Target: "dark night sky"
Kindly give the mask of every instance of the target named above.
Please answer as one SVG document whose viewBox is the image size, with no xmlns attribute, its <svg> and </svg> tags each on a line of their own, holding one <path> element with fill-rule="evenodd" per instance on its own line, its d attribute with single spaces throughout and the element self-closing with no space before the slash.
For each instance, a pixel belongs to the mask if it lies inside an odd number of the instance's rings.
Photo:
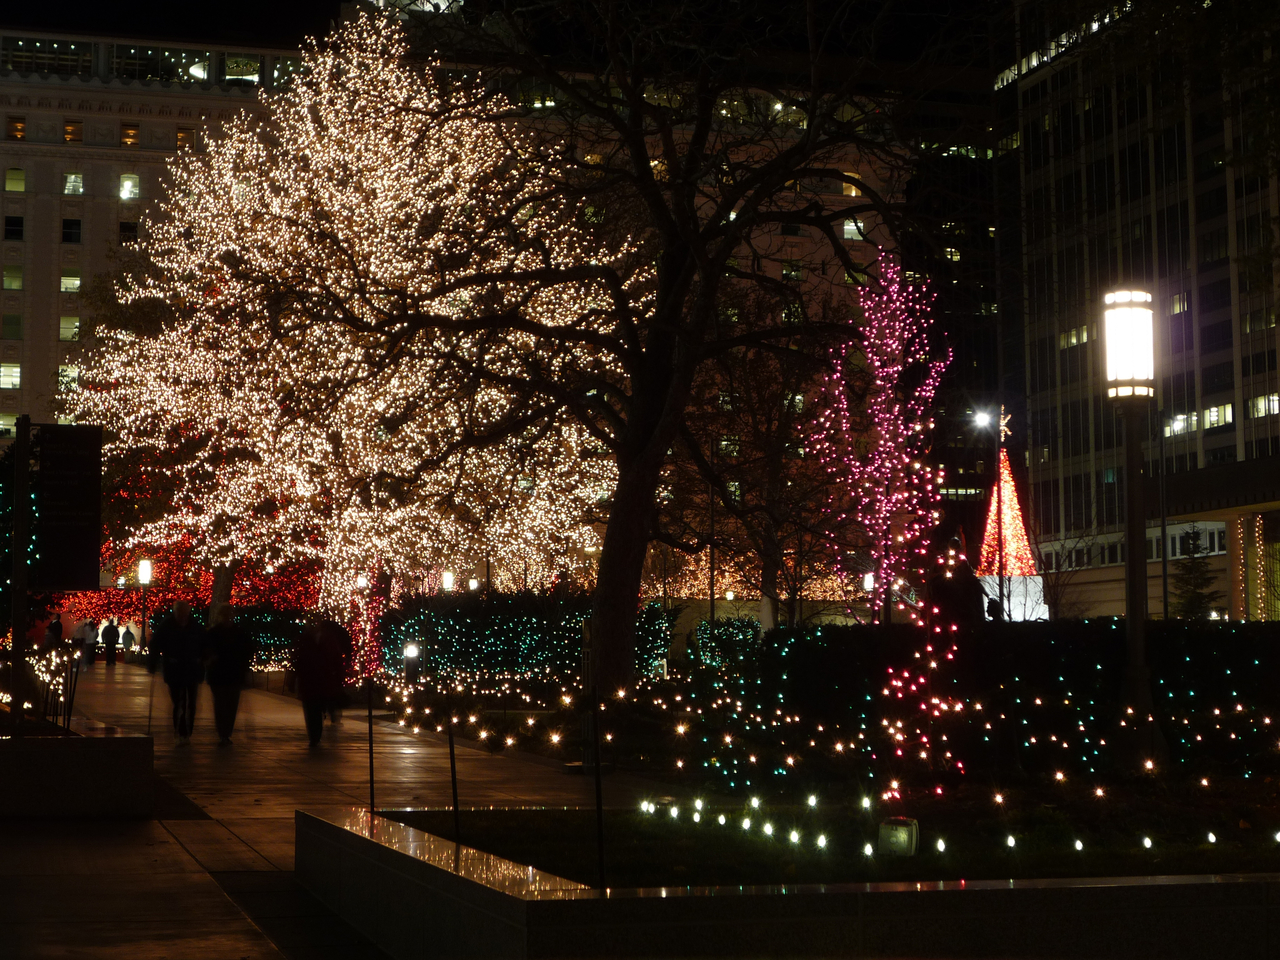
<svg viewBox="0 0 1280 960">
<path fill-rule="evenodd" d="M 238 44 L 290 48 L 298 46 L 305 37 L 326 34 L 331 20 L 338 17 L 339 0 L 180 0 L 35 0 L 23 3 L 1 3 L 0 29 L 76 33 L 159 40 L 197 40 L 215 44 Z"/>
</svg>

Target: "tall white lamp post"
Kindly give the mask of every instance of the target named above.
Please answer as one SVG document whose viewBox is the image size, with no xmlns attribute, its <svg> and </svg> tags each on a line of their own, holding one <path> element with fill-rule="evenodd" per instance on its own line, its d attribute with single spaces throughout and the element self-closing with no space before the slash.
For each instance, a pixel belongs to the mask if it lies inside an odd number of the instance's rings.
<svg viewBox="0 0 1280 960">
<path fill-rule="evenodd" d="M 993 475 L 993 488 L 996 500 L 998 547 L 997 575 L 998 601 L 1002 617 L 1007 618 L 1005 598 L 1005 542 L 1003 526 L 1003 516 L 1001 462 L 1001 455 L 1005 431 L 1005 422 L 1008 418 L 1003 415 L 1003 406 L 997 419 L 985 412 L 975 413 L 974 422 L 980 428 L 985 428 L 995 423 L 996 431 L 995 457 Z"/>
<path fill-rule="evenodd" d="M 1145 657 L 1145 623 L 1147 612 L 1147 576 L 1145 486 L 1142 434 L 1145 418 L 1155 394 L 1153 309 L 1151 294 L 1141 290 L 1122 290 L 1105 294 L 1104 328 L 1105 370 L 1108 396 L 1122 412 L 1124 424 L 1125 476 L 1126 612 L 1127 657 L 1125 693 L 1139 737 L 1137 746 L 1151 760 L 1163 742 L 1154 719 L 1149 675 Z"/>
</svg>

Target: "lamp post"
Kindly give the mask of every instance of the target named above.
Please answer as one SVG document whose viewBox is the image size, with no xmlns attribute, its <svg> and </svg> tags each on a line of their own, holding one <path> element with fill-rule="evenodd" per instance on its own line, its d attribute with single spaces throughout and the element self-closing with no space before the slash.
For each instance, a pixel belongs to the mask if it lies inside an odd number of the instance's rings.
<svg viewBox="0 0 1280 960">
<path fill-rule="evenodd" d="M 147 634 L 147 605 L 146 590 L 152 579 L 152 562 L 148 559 L 141 559 L 138 564 L 137 575 L 137 580 L 141 588 L 142 611 L 140 629 L 140 643 L 149 674 L 148 716 L 147 731 L 150 735 L 151 729 L 154 703 L 155 671 L 155 662 L 151 655 Z"/>
<path fill-rule="evenodd" d="M 417 684 L 420 673 L 420 649 L 418 644 L 412 642 L 404 645 L 403 652 L 406 680 L 410 684 Z"/>
<path fill-rule="evenodd" d="M 997 574 L 998 600 L 1002 618 L 1007 620 L 1005 596 L 1005 549 L 1003 525 L 1002 479 L 1001 474 L 1001 456 L 1006 418 L 1001 407 L 1001 416 L 996 419 L 995 446 L 995 459 L 993 484 L 996 500 L 997 524 Z M 986 428 L 994 422 L 992 416 L 985 412 L 975 413 L 974 422 L 980 428 Z"/>
<path fill-rule="evenodd" d="M 1126 620 L 1127 658 L 1124 690 L 1139 737 L 1136 744 L 1149 758 L 1159 751 L 1163 741 L 1152 715 L 1153 705 L 1145 653 L 1145 631 L 1147 588 L 1144 459 L 1141 445 L 1144 420 L 1155 392 L 1152 295 L 1140 290 L 1123 290 L 1105 294 L 1104 329 L 1106 392 L 1123 414 L 1124 425 L 1125 467 Z"/>
</svg>

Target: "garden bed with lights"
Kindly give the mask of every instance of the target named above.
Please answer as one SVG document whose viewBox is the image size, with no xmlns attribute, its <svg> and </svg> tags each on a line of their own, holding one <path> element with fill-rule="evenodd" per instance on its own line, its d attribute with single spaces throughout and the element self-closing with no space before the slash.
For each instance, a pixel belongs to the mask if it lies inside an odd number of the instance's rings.
<svg viewBox="0 0 1280 960">
<path fill-rule="evenodd" d="M 1280 872 L 1280 812 L 1275 783 L 1237 780 L 1217 784 L 1193 782 L 1177 788 L 1146 779 L 1101 791 L 1090 784 L 1056 783 L 1047 789 L 1026 787 L 1000 792 L 966 787 L 942 796 L 931 792 L 863 805 L 822 802 L 789 806 L 712 797 L 704 800 L 646 802 L 642 811 L 606 811 L 607 883 L 624 887 L 1094 877 Z M 591 810 L 463 810 L 459 816 L 464 844 L 586 884 L 597 882 L 596 814 Z M 916 819 L 920 838 L 915 856 L 894 856 L 880 851 L 879 823 L 894 816 Z M 453 816 L 450 810 L 383 812 L 384 816 L 443 838 L 453 838 Z"/>
</svg>

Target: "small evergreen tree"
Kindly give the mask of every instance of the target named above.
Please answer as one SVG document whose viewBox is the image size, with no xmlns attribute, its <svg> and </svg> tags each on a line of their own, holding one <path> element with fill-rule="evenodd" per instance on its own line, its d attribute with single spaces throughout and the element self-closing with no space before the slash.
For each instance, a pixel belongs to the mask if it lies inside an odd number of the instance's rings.
<svg viewBox="0 0 1280 960">
<path fill-rule="evenodd" d="M 1221 601 L 1224 595 L 1222 591 L 1215 589 L 1216 575 L 1211 571 L 1207 551 L 1202 547 L 1200 530 L 1193 524 L 1185 535 L 1183 555 L 1174 564 L 1173 584 L 1176 596 L 1173 608 L 1176 617 L 1190 619 L 1207 619 L 1213 607 Z"/>
</svg>

